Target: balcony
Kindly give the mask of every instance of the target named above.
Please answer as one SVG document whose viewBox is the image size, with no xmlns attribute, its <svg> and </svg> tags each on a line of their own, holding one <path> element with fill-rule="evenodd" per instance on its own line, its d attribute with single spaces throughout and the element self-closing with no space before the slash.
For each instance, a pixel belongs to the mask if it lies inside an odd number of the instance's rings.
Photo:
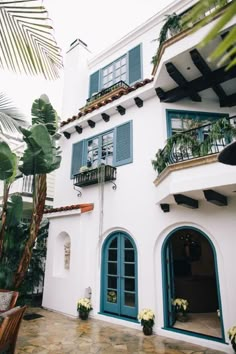
<svg viewBox="0 0 236 354">
<path fill-rule="evenodd" d="M 179 196 L 198 201 L 205 200 L 205 192 L 209 191 L 214 194 L 223 196 L 227 199 L 229 197 L 235 197 L 236 188 L 235 177 L 235 170 L 230 166 L 225 165 L 218 162 L 218 153 L 231 142 L 236 140 L 236 116 L 220 119 L 214 123 L 210 124 L 206 124 L 190 130 L 175 134 L 167 140 L 167 143 L 163 150 L 159 150 L 156 155 L 156 159 L 152 161 L 154 168 L 158 171 L 158 176 L 154 182 L 157 194 L 157 201 L 160 205 L 167 204 L 176 204 L 176 200 Z"/>
<path fill-rule="evenodd" d="M 163 150 L 159 151 L 156 155 L 156 160 L 153 160 L 153 167 L 160 173 L 168 166 L 174 164 L 188 160 L 194 159 L 205 156 L 219 153 L 222 149 L 236 138 L 236 116 L 232 116 L 234 117 L 220 119 L 214 123 L 202 125 L 197 128 L 178 133 L 169 138 L 166 145 Z"/>
<path fill-rule="evenodd" d="M 103 165 L 93 169 L 89 169 L 78 174 L 74 176 L 74 186 L 82 187 L 94 184 L 102 183 L 103 182 L 112 181 L 116 180 L 116 168 L 108 165 Z"/>
<path fill-rule="evenodd" d="M 129 87 L 131 86 L 127 85 L 124 81 L 119 81 L 111 86 L 104 89 L 97 93 L 92 95 L 91 97 L 87 99 L 87 104 L 79 110 L 82 112 L 86 109 L 91 108 L 91 106 L 96 105 L 105 100 L 111 97 L 116 94 L 126 92 Z"/>
</svg>

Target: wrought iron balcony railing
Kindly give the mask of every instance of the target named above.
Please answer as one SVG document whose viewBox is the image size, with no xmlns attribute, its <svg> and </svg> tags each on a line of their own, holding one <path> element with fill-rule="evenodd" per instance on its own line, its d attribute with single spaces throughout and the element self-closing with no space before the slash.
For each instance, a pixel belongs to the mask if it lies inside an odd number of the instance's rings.
<svg viewBox="0 0 236 354">
<path fill-rule="evenodd" d="M 116 180 L 116 168 L 108 165 L 103 165 L 96 168 L 87 170 L 79 173 L 74 176 L 74 186 L 82 187 L 103 182 L 112 181 Z"/>
<path fill-rule="evenodd" d="M 87 99 L 87 105 L 99 99 L 108 94 L 109 94 L 114 91 L 117 91 L 117 89 L 125 89 L 129 88 L 129 84 L 128 86 L 124 81 L 120 81 L 102 90 L 96 94 Z"/>
<path fill-rule="evenodd" d="M 161 173 L 167 166 L 188 160 L 218 153 L 227 145 L 231 142 L 236 140 L 236 116 L 220 119 L 211 124 L 206 124 L 194 129 L 191 129 L 174 135 L 167 139 L 167 143 L 163 150 L 159 150 L 156 155 L 156 159 L 152 161 L 154 169 Z"/>
</svg>

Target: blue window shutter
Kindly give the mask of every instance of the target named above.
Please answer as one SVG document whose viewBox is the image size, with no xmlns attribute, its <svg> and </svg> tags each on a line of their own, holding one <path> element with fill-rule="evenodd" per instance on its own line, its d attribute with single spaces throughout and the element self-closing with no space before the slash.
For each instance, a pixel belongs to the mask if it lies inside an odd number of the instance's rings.
<svg viewBox="0 0 236 354">
<path fill-rule="evenodd" d="M 80 142 L 73 144 L 72 149 L 72 154 L 71 173 L 71 178 L 73 178 L 75 174 L 78 174 L 79 172 L 80 167 L 83 166 L 84 158 L 85 160 L 84 153 L 84 140 L 80 141 Z"/>
<path fill-rule="evenodd" d="M 132 125 L 132 121 L 130 121 L 115 128 L 114 135 L 114 166 L 118 166 L 126 164 L 131 163 L 133 159 L 133 152 Z"/>
<path fill-rule="evenodd" d="M 93 93 L 95 93 L 99 91 L 99 71 L 96 72 L 91 75 L 90 76 L 90 82 L 89 97 L 91 97 Z"/>
<path fill-rule="evenodd" d="M 141 46 L 139 45 L 129 51 L 128 53 L 129 71 L 129 84 L 131 84 L 139 80 L 141 80 Z"/>
</svg>

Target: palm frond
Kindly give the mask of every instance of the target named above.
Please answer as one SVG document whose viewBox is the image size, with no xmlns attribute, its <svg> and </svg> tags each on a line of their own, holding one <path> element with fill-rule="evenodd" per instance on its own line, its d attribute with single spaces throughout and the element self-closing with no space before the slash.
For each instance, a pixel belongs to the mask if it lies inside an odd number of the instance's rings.
<svg viewBox="0 0 236 354">
<path fill-rule="evenodd" d="M 26 118 L 16 107 L 14 107 L 11 101 L 4 93 L 0 93 L 0 131 L 4 134 L 19 134 L 20 130 L 19 129 L 20 126 L 26 126 L 30 123 L 27 123 Z"/>
<path fill-rule="evenodd" d="M 14 72 L 35 75 L 41 74 L 47 79 L 55 79 L 59 77 L 59 73 L 62 66 L 62 58 L 60 52 L 60 48 L 58 47 L 53 34 L 53 28 L 50 23 L 46 9 L 41 4 L 41 0 L 20 0 L 16 1 L 6 0 L 0 0 L 0 68 L 11 70 Z"/>
</svg>

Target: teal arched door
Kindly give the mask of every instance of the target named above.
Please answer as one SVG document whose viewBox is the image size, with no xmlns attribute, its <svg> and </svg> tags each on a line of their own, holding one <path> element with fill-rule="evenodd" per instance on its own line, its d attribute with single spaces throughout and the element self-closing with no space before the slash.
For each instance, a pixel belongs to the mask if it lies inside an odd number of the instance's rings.
<svg viewBox="0 0 236 354">
<path fill-rule="evenodd" d="M 138 299 L 137 292 L 137 254 L 135 244 L 129 235 L 123 232 L 115 232 L 109 236 L 104 245 L 102 259 L 102 276 L 101 299 L 102 312 L 117 316 L 137 319 L 137 311 L 138 307 L 137 300 Z"/>
</svg>

